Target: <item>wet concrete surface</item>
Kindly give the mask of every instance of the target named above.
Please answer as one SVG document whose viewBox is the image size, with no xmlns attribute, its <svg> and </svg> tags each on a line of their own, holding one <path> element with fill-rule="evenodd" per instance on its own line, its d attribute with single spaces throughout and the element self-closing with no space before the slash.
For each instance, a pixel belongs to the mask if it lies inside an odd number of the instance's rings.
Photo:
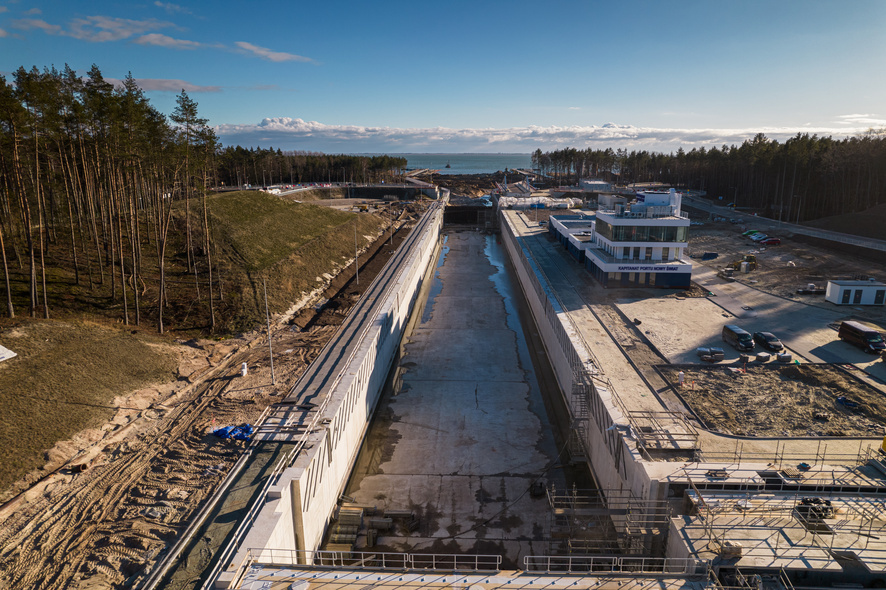
<svg viewBox="0 0 886 590">
<path fill-rule="evenodd" d="M 469 231 L 447 233 L 441 261 L 420 321 L 404 348 L 399 389 L 385 393 L 366 438 L 346 493 L 359 504 L 385 510 L 411 510 L 417 518 L 411 527 L 399 520 L 391 531 L 382 531 L 372 551 L 501 554 L 504 566 L 520 567 L 524 555 L 549 553 L 550 513 L 546 497 L 533 497 L 529 488 L 537 479 L 562 491 L 567 484 L 558 446 L 533 364 L 521 322 L 522 295 L 506 269 L 506 255 L 498 237 Z M 366 538 L 362 533 L 357 542 L 357 549 L 366 548 Z"/>
</svg>

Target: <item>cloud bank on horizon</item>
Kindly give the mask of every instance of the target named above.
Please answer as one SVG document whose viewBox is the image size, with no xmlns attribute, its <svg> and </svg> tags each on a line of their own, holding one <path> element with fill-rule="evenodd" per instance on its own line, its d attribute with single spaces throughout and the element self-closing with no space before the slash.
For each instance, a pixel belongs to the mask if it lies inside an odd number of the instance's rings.
<svg viewBox="0 0 886 590">
<path fill-rule="evenodd" d="M 771 139 L 784 141 L 798 134 L 805 134 L 841 138 L 864 134 L 873 129 L 886 129 L 886 119 L 873 114 L 839 115 L 833 127 L 767 127 L 747 129 L 683 129 L 644 127 L 609 123 L 599 126 L 534 126 L 505 128 L 459 129 L 442 127 L 424 128 L 377 127 L 353 125 L 332 125 L 289 117 L 266 118 L 256 125 L 219 125 L 214 128 L 224 144 L 292 150 L 357 153 L 486 152 L 530 152 L 540 149 L 546 151 L 568 147 L 603 149 L 607 148 L 667 152 L 696 147 L 720 147 L 724 145 L 738 145 L 760 133 Z"/>
</svg>

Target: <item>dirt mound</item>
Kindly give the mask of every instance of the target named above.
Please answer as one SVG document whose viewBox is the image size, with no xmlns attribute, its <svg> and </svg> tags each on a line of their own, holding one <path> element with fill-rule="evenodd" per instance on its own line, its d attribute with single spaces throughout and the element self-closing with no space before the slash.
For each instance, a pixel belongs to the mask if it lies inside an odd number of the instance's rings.
<svg viewBox="0 0 886 590">
<path fill-rule="evenodd" d="M 452 175 L 436 174 L 423 179 L 448 189 L 455 195 L 460 195 L 472 197 L 479 197 L 488 194 L 495 186 L 495 182 L 502 182 L 505 174 L 500 172 L 493 174 L 459 175 Z"/>
<path fill-rule="evenodd" d="M 52 455 L 61 463 L 93 442 L 95 450 L 84 471 L 64 468 L 43 478 L 39 483 L 3 506 L 0 533 L 0 588 L 50 588 L 74 586 L 101 589 L 137 587 L 148 565 L 175 539 L 242 453 L 245 443 L 215 438 L 210 431 L 223 426 L 256 422 L 264 409 L 288 391 L 336 330 L 334 319 L 341 319 L 409 231 L 409 222 L 405 226 L 393 239 L 393 246 L 382 236 L 360 258 L 360 287 L 350 272 L 338 272 L 322 295 L 331 303 L 302 318 L 303 324 L 274 324 L 273 346 L 276 384 L 271 383 L 267 339 L 260 334 L 221 342 L 187 340 L 178 349 L 190 378 L 179 391 L 149 388 L 140 396 L 117 399 L 120 409 L 110 400 L 124 381 L 113 369 L 130 373 L 149 351 L 136 349 L 138 359 L 112 357 L 98 337 L 80 346 L 92 354 L 108 356 L 104 380 L 108 390 L 103 397 L 82 401 L 57 384 L 67 373 L 63 359 L 44 360 L 41 379 L 57 385 L 54 400 L 76 400 L 100 422 L 107 411 L 114 419 L 100 427 L 83 430 L 74 439 L 55 446 Z M 206 561 L 203 554 L 186 558 L 188 581 L 178 587 L 195 587 Z M 24 439 L 34 436 L 30 430 L 6 428 L 23 420 L 3 413 L 3 430 Z M 220 546 L 228 529 L 207 532 L 198 549 Z M 43 354 L 52 332 L 43 331 L 32 338 Z M 30 394 L 0 382 L 0 392 L 11 391 L 26 399 Z M 0 379 L 14 365 L 0 366 Z M 242 362 L 249 368 L 245 377 L 239 373 Z M 40 327 L 49 327 L 50 322 L 34 322 Z M 25 352 L 25 346 L 11 346 Z"/>
<path fill-rule="evenodd" d="M 128 331 L 85 322 L 68 322 L 52 320 L 0 320 L 0 333 L 4 345 L 19 355 L 0 366 L 0 490 L 7 488 L 12 482 L 45 463 L 58 464 L 59 452 L 43 451 L 85 429 L 99 429 L 119 411 L 114 402 L 115 397 L 151 384 L 172 381 L 176 376 L 177 356 L 169 344 L 149 335 L 135 335 Z M 81 443 L 89 444 L 94 435 L 89 435 Z M 99 439 L 110 429 L 98 432 Z"/>
<path fill-rule="evenodd" d="M 722 366 L 675 365 L 664 368 L 663 373 L 672 384 L 678 383 L 677 373 L 682 369 L 685 373 L 686 386 L 678 389 L 681 396 L 710 429 L 734 435 L 766 437 L 879 436 L 886 425 L 886 397 L 838 366 L 827 364 L 777 365 L 751 365 L 745 371 L 739 368 Z"/>
</svg>

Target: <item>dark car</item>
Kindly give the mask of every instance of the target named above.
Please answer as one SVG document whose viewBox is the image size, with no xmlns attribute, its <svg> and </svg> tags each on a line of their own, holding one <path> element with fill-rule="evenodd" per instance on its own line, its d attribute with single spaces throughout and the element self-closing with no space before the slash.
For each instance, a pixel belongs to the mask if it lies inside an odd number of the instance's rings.
<svg viewBox="0 0 886 590">
<path fill-rule="evenodd" d="M 763 245 L 771 246 L 780 245 L 782 241 L 778 238 L 774 237 L 769 237 L 760 241 L 759 243 Z"/>
<path fill-rule="evenodd" d="M 783 350 L 784 346 L 776 336 L 769 332 L 757 332 L 753 334 L 753 340 L 758 344 L 764 348 L 771 351 L 779 351 Z"/>
</svg>

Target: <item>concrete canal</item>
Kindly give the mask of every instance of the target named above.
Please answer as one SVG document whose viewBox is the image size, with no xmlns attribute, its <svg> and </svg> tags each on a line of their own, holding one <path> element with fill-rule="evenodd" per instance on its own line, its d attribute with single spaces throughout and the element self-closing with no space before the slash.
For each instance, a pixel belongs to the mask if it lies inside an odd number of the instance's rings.
<svg viewBox="0 0 886 590">
<path fill-rule="evenodd" d="M 391 513 L 412 513 L 413 517 L 395 520 L 390 530 L 380 532 L 377 539 L 358 537 L 356 549 L 414 553 L 502 555 L 504 567 L 520 567 L 523 555 L 544 554 L 550 550 L 551 511 L 538 483 L 564 491 L 572 486 L 587 487 L 589 477 L 581 470 L 576 474 L 569 466 L 564 442 L 557 434 L 558 411 L 556 385 L 546 364 L 542 345 L 533 339 L 534 329 L 499 237 L 474 231 L 444 232 L 444 245 L 433 282 L 427 290 L 427 302 L 418 301 L 415 327 L 402 347 L 397 377 L 383 395 L 344 494 L 356 504 Z"/>
</svg>

